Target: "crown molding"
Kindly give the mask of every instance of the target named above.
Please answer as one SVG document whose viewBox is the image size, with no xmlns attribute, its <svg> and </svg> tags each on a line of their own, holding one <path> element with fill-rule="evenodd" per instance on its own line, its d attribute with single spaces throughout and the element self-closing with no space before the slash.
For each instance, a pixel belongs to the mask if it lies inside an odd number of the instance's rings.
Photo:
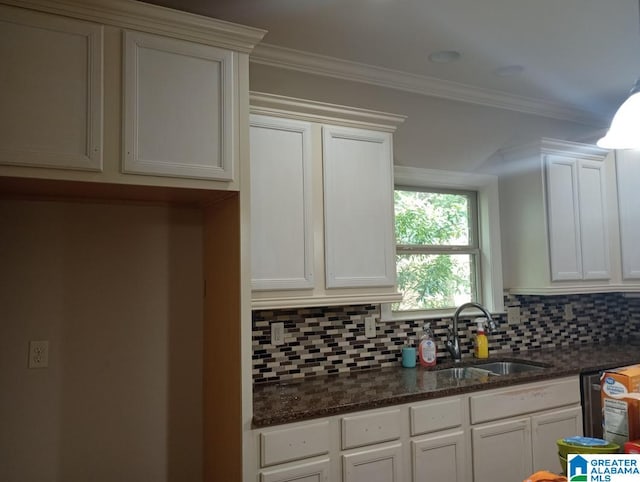
<svg viewBox="0 0 640 482">
<path fill-rule="evenodd" d="M 603 120 L 587 112 L 558 103 L 513 95 L 502 92 L 439 79 L 336 58 L 262 43 L 255 48 L 250 57 L 252 63 L 259 64 L 352 81 L 361 82 L 402 91 L 518 112 L 590 125 L 602 125 Z"/>
<path fill-rule="evenodd" d="M 390 132 L 394 132 L 398 126 L 405 121 L 406 116 L 366 109 L 351 107 L 272 94 L 250 91 L 250 113 L 289 118 L 313 122 L 329 123 L 357 127 L 363 127 Z"/>
<path fill-rule="evenodd" d="M 609 154 L 610 150 L 601 148 L 595 145 L 557 139 L 547 138 L 542 138 L 539 140 L 522 145 L 505 148 L 498 151 L 503 160 L 508 161 L 514 161 L 529 158 L 538 157 L 542 155 L 579 156 L 583 159 L 587 159 L 597 161 L 601 161 Z"/>
<path fill-rule="evenodd" d="M 266 34 L 265 30 L 249 27 L 194 14 L 132 0 L 0 0 L 0 4 L 30 9 L 110 25 L 173 37 L 225 48 L 249 54 Z"/>
</svg>

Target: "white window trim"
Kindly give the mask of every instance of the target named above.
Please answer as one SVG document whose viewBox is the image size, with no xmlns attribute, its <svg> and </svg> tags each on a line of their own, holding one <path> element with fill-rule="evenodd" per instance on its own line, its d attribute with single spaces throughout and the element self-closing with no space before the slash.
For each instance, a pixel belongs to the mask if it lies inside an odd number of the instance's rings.
<svg viewBox="0 0 640 482">
<path fill-rule="evenodd" d="M 395 166 L 394 171 L 394 181 L 397 186 L 462 190 L 470 190 L 477 191 L 478 224 L 480 255 L 482 297 L 484 304 L 491 313 L 504 313 L 503 285 L 501 251 L 499 209 L 499 196 L 498 177 L 493 175 L 428 169 L 400 166 Z M 392 313 L 390 304 L 381 304 L 381 321 L 439 318 L 453 316 L 454 309 L 445 310 L 414 311 L 399 313 Z"/>
</svg>

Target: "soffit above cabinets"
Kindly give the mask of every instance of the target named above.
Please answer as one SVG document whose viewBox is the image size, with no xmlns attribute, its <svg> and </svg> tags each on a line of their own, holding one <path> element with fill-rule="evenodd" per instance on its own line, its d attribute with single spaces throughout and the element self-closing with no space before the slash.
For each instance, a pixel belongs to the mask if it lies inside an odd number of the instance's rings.
<svg viewBox="0 0 640 482">
<path fill-rule="evenodd" d="M 605 126 L 640 73 L 638 18 L 638 2 L 634 0 L 615 0 L 611 2 L 568 0 L 562 2 L 543 0 L 535 2 L 497 0 L 477 1 L 413 0 L 400 2 L 387 0 L 298 1 L 294 0 L 149 0 L 153 3 L 266 29 L 268 33 L 251 58 L 255 62 L 351 80 L 363 81 L 428 95 Z M 451 63 L 430 62 L 428 58 L 434 51 L 460 51 L 460 59 Z"/>
</svg>

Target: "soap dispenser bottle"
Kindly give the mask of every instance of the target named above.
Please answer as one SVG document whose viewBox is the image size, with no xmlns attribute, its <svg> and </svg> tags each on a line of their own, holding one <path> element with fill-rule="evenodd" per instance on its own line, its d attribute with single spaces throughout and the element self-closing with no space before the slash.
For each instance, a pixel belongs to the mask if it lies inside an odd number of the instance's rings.
<svg viewBox="0 0 640 482">
<path fill-rule="evenodd" d="M 430 323 L 426 323 L 424 327 L 424 333 L 420 340 L 418 353 L 419 357 L 420 365 L 424 367 L 432 367 L 436 365 L 436 344 L 433 338 L 433 335 L 430 328 Z"/>
<path fill-rule="evenodd" d="M 485 333 L 484 325 L 486 321 L 486 318 L 477 318 L 475 321 L 477 325 L 477 330 L 475 340 L 475 345 L 474 356 L 479 359 L 484 359 L 488 358 L 488 341 L 487 337 Z"/>
</svg>

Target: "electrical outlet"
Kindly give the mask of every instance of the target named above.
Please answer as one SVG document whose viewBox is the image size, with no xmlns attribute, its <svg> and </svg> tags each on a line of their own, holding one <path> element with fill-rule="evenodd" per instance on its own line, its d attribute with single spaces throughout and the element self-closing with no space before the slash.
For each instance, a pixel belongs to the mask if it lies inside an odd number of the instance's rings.
<svg viewBox="0 0 640 482">
<path fill-rule="evenodd" d="M 375 338 L 376 336 L 376 321 L 374 317 L 369 317 L 365 318 L 365 337 L 370 338 Z"/>
<path fill-rule="evenodd" d="M 47 340 L 43 340 L 39 341 L 30 341 L 29 346 L 29 357 L 28 368 L 44 368 L 48 367 L 49 343 Z"/>
<path fill-rule="evenodd" d="M 574 316 L 572 306 L 572 305 L 568 303 L 564 305 L 564 319 L 565 321 L 569 321 L 573 320 Z"/>
<path fill-rule="evenodd" d="M 508 307 L 507 310 L 507 321 L 509 325 L 519 324 L 520 322 L 520 307 L 516 306 L 514 307 Z"/>
<path fill-rule="evenodd" d="M 271 345 L 280 345 L 284 344 L 284 322 L 272 322 L 271 325 Z"/>
</svg>

